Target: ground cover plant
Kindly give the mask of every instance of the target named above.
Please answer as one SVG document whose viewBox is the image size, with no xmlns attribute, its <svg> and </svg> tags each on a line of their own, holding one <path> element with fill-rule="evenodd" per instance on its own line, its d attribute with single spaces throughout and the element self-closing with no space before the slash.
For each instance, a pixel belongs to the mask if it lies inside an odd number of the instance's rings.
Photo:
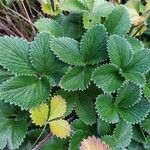
<svg viewBox="0 0 150 150">
<path fill-rule="evenodd" d="M 37 33 L 31 42 L 31 37 L 27 40 L 23 37 L 5 35 L 0 36 L 0 149 L 4 149 L 13 150 L 17 149 L 22 150 L 85 150 L 150 150 L 150 53 L 148 37 L 149 37 L 149 21 L 150 1 L 129 0 L 129 2 L 97 0 L 80 0 L 44 1 L 39 1 L 42 9 L 46 16 L 41 17 L 35 21 L 33 26 Z"/>
</svg>

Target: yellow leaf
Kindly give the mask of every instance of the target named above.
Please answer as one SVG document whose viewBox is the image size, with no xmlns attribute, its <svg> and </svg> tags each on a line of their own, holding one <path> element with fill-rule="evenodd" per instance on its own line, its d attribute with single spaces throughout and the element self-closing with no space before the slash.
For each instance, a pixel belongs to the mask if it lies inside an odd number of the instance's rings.
<svg viewBox="0 0 150 150">
<path fill-rule="evenodd" d="M 54 96 L 51 101 L 50 108 L 50 115 L 49 120 L 51 120 L 59 118 L 63 116 L 66 111 L 66 103 L 65 99 L 64 99 L 60 96 Z"/>
<path fill-rule="evenodd" d="M 37 125 L 42 126 L 46 124 L 48 117 L 49 108 L 47 104 L 45 103 L 42 104 L 32 109 L 29 110 L 31 111 L 29 111 L 31 115 L 30 114 L 30 118 L 33 120 L 31 121 Z"/>
<path fill-rule="evenodd" d="M 58 119 L 60 120 L 56 120 L 49 123 L 51 132 L 54 134 L 52 135 L 56 135 L 56 136 L 61 138 L 65 138 L 69 136 L 70 136 L 71 129 L 70 124 L 66 121 L 62 119 Z"/>
<path fill-rule="evenodd" d="M 98 138 L 97 138 L 94 136 L 90 137 L 88 137 L 88 138 L 83 140 L 81 143 L 80 150 L 112 150 L 108 147 L 110 146 L 108 145 L 104 142 L 103 142 Z"/>
</svg>

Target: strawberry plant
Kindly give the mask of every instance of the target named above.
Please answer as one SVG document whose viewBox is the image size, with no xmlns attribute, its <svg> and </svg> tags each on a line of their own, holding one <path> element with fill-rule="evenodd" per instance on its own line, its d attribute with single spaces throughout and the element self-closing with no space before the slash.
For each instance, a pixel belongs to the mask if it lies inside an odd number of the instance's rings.
<svg viewBox="0 0 150 150">
<path fill-rule="evenodd" d="M 1 36 L 0 39 L 0 135 L 0 149 L 7 149 L 12 150 L 16 149 L 23 150 L 90 150 L 146 150 L 150 149 L 150 56 L 150 50 L 145 46 L 146 44 L 140 39 L 141 35 L 148 30 L 147 19 L 148 21 L 149 1 L 143 4 L 139 1 L 129 0 L 124 6 L 118 2 L 114 2 L 102 0 L 63 0 L 59 2 L 55 0 L 53 6 L 47 1 L 41 1 L 43 11 L 53 16 L 50 18 L 39 18 L 34 24 L 38 32 L 33 41 L 30 42 L 22 38 L 14 36 Z M 146 11 L 142 11 L 142 16 L 139 12 L 145 7 Z M 56 12 L 52 7 L 56 7 Z"/>
</svg>

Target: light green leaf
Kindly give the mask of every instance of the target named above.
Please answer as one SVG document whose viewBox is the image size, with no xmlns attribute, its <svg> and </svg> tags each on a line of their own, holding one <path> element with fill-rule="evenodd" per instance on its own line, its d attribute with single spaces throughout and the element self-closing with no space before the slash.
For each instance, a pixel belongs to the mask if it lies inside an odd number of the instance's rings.
<svg viewBox="0 0 150 150">
<path fill-rule="evenodd" d="M 144 47 L 143 43 L 139 40 L 136 38 L 129 36 L 127 36 L 125 37 L 128 42 L 129 42 L 132 48 L 133 52 L 134 53 L 138 51 L 143 49 Z"/>
<path fill-rule="evenodd" d="M 137 52 L 133 55 L 133 58 L 129 65 L 124 69 L 126 70 L 122 70 L 126 73 L 127 72 L 136 72 L 144 74 L 145 73 L 150 70 L 150 50 L 148 49 L 144 49 L 142 50 L 141 50 Z"/>
<path fill-rule="evenodd" d="M 60 9 L 66 11 L 80 12 L 84 12 L 88 10 L 83 4 L 84 3 L 82 3 L 78 0 L 62 0 L 59 5 Z"/>
<path fill-rule="evenodd" d="M 63 77 L 60 82 L 60 86 L 64 89 L 65 89 L 69 91 L 74 90 L 83 90 L 87 88 L 90 83 L 91 76 L 93 71 L 93 67 L 75 67 L 71 69 L 63 76 Z"/>
<path fill-rule="evenodd" d="M 140 87 L 137 84 L 127 81 L 125 82 L 124 82 L 123 86 L 119 89 L 115 103 L 115 105 L 119 105 L 119 107 L 129 107 L 133 106 L 141 100 L 141 96 L 142 92 Z"/>
<path fill-rule="evenodd" d="M 31 61 L 33 65 L 38 71 L 40 73 L 42 73 L 49 74 L 51 70 L 51 66 L 55 64 L 52 64 L 55 58 L 55 57 L 51 50 L 50 49 L 50 42 L 52 39 L 51 35 L 48 33 L 41 33 L 37 35 L 34 40 L 31 44 L 30 54 L 31 58 Z"/>
<path fill-rule="evenodd" d="M 3 36 L 5 37 L 0 37 L 0 64 L 9 70 L 10 70 L 16 73 L 21 74 L 34 74 L 35 72 L 35 71 L 32 66 L 29 59 L 29 44 L 24 40 L 17 37 L 10 36 Z"/>
<path fill-rule="evenodd" d="M 110 36 L 108 43 L 108 50 L 111 62 L 119 68 L 123 68 L 127 65 L 129 64 L 132 59 L 132 50 L 130 45 L 126 40 L 126 39 L 120 36 L 116 35 L 111 35 L 113 36 Z"/>
<path fill-rule="evenodd" d="M 106 27 L 108 32 L 110 35 L 114 34 L 123 35 L 127 33 L 128 33 L 129 30 L 131 26 L 129 15 L 128 11 L 127 11 L 126 7 L 122 6 L 117 6 L 107 18 L 105 22 L 105 27 Z"/>
<path fill-rule="evenodd" d="M 0 84 L 1 84 L 5 81 L 9 79 L 11 79 L 9 78 L 14 76 L 13 73 L 10 72 L 3 69 L 0 69 Z"/>
<path fill-rule="evenodd" d="M 36 28 L 37 28 L 39 32 L 43 32 L 43 31 L 47 32 L 56 37 L 59 37 L 64 35 L 62 26 L 57 22 L 49 18 L 41 18 L 39 19 L 34 23 Z"/>
<path fill-rule="evenodd" d="M 40 79 L 34 76 L 22 76 L 18 77 L 15 77 L 3 83 L 0 88 L 0 97 L 3 99 L 7 102 L 13 103 L 13 104 L 21 106 L 22 109 L 29 109 L 38 105 L 45 101 L 48 97 L 50 92 L 50 89 L 49 84 L 46 78 L 40 78 Z"/>
<path fill-rule="evenodd" d="M 114 66 L 110 64 L 105 64 L 107 65 L 104 65 L 96 69 L 93 74 L 92 77 L 93 80 L 96 85 L 101 88 L 106 92 L 112 92 L 116 90 L 122 85 L 123 79 L 119 73 L 119 70 Z"/>
<path fill-rule="evenodd" d="M 123 108 L 119 109 L 120 116 L 127 122 L 134 124 L 135 123 L 142 122 L 140 121 L 144 120 L 145 116 L 146 118 L 148 114 L 150 109 L 150 104 L 146 99 L 142 98 L 142 100 L 140 102 L 129 108 Z"/>
<path fill-rule="evenodd" d="M 86 7 L 90 10 L 91 10 L 93 6 L 94 0 L 77 0 L 79 1 Z"/>
<path fill-rule="evenodd" d="M 105 60 L 106 58 L 107 60 L 107 46 L 106 46 L 108 35 L 107 37 L 107 33 L 104 26 L 102 25 L 98 25 L 94 27 L 86 32 L 83 37 L 80 44 L 81 50 L 81 52 L 84 58 L 84 61 L 88 64 L 96 64 Z"/>
<path fill-rule="evenodd" d="M 73 39 L 65 37 L 61 37 L 63 38 L 59 38 L 52 40 L 51 45 L 52 50 L 54 53 L 54 54 L 58 56 L 60 60 L 64 61 L 64 62 L 69 64 L 72 65 L 80 66 L 81 65 L 85 65 L 85 63 L 83 59 L 83 57 L 79 49 L 79 45 L 77 41 Z"/>
<path fill-rule="evenodd" d="M 76 106 L 75 110 L 80 119 L 86 123 L 87 124 L 93 124 L 96 120 L 96 112 L 94 106 L 94 104 L 90 98 L 86 95 L 81 92 L 79 92 L 77 93 L 78 99 L 76 101 Z"/>
<path fill-rule="evenodd" d="M 107 121 L 105 122 L 113 123 L 117 123 L 119 120 L 119 116 L 117 110 L 114 105 L 113 102 L 113 98 L 112 96 L 107 94 L 108 95 L 102 95 L 97 98 L 96 102 L 96 106 L 97 112 L 101 119 Z"/>
</svg>

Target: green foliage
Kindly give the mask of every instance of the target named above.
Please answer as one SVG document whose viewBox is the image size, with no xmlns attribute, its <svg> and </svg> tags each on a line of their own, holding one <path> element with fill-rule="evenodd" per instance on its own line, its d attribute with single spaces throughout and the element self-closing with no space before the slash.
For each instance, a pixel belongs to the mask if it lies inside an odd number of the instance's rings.
<svg viewBox="0 0 150 150">
<path fill-rule="evenodd" d="M 46 150 L 53 149 L 60 150 L 66 149 L 75 150 L 79 150 L 82 141 L 89 136 L 96 136 L 109 145 L 112 150 L 132 150 L 141 148 L 144 149 L 150 149 L 150 101 L 150 49 L 144 47 L 143 37 L 134 38 L 132 32 L 135 28 L 132 23 L 131 13 L 126 7 L 132 7 L 139 12 L 141 11 L 138 3 L 133 0 L 129 0 L 126 6 L 117 4 L 115 6 L 111 1 L 99 0 L 62 0 L 57 6 L 61 13 L 57 16 L 49 18 L 40 18 L 34 24 L 38 32 L 34 39 L 30 42 L 18 37 L 10 36 L 1 36 L 0 39 L 0 132 L 0 149 L 14 149 L 27 150 L 31 149 L 35 146 L 51 132 L 53 131 L 64 134 L 66 129 L 66 121 L 71 122 L 71 136 L 66 139 L 60 139 L 52 136 L 41 145 L 41 150 Z M 38 116 L 40 122 L 43 118 L 45 126 L 43 130 L 34 126 L 29 118 L 29 108 L 31 113 L 35 111 L 36 114 L 34 120 Z M 64 110 L 60 110 L 59 105 L 60 103 L 56 96 L 55 107 L 49 105 L 50 101 L 49 96 L 60 95 L 64 102 Z M 49 116 L 45 116 L 54 110 L 56 118 L 48 121 Z M 58 129 L 58 120 L 62 121 L 64 130 Z M 59 116 L 61 111 L 64 113 L 63 118 L 60 120 Z M 51 127 L 46 127 L 48 123 Z"/>
</svg>

